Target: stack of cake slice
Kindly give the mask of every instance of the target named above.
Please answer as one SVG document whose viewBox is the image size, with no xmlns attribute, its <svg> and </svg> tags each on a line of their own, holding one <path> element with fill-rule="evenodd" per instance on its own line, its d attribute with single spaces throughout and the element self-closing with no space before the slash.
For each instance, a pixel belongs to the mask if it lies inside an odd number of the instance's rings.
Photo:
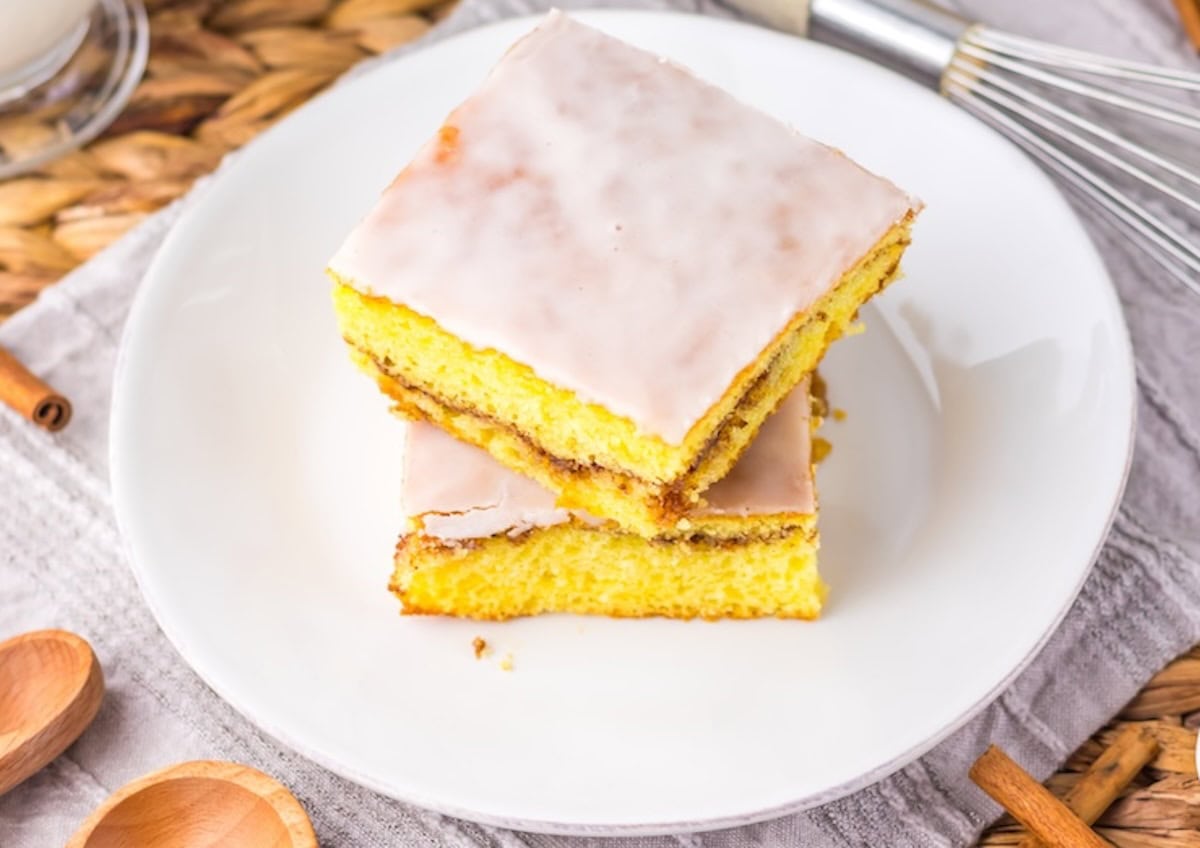
<svg viewBox="0 0 1200 848">
<path fill-rule="evenodd" d="M 359 367 L 374 378 L 409 425 L 404 493 L 408 524 L 397 550 L 392 585 L 406 611 L 498 618 L 557 610 L 618 615 L 816 617 L 825 591 L 816 572 L 816 501 L 812 483 L 809 374 L 866 300 L 893 280 L 919 204 L 893 185 L 677 67 L 553 12 L 540 26 L 510 49 L 474 96 L 458 107 L 391 185 L 329 263 L 340 329 Z"/>
</svg>

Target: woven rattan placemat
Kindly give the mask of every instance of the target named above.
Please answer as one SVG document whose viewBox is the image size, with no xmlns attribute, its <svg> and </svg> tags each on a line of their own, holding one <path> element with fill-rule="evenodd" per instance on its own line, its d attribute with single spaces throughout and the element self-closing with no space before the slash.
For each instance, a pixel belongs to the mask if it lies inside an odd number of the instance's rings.
<svg viewBox="0 0 1200 848">
<path fill-rule="evenodd" d="M 148 0 L 152 42 L 147 74 L 118 121 L 96 142 L 28 176 L 0 182 L 0 319 L 30 302 L 38 293 L 159 208 L 184 193 L 196 178 L 210 171 L 225 153 L 239 146 L 315 94 L 357 61 L 418 37 L 447 13 L 456 0 Z M 1085 744 L 1047 784 L 1058 794 L 1065 792 L 1123 724 L 1144 722 L 1159 740 L 1163 751 L 1098 823 L 1100 832 L 1120 848 L 1200 848 L 1200 784 L 1196 777 L 1194 752 L 1200 719 L 1200 650 L 1199 646 L 1164 669 L 1116 719 Z M 19 150 L 50 130 L 35 120 L 0 117 L 0 149 Z M 1010 821 L 1002 821 L 985 835 L 982 846 L 1015 845 L 1019 833 Z"/>
<path fill-rule="evenodd" d="M 33 175 L 0 182 L 0 315 L 9 314 L 32 300 L 39 290 L 119 237 L 158 208 L 184 193 L 196 178 L 212 170 L 226 152 L 241 145 L 318 92 L 349 67 L 364 58 L 419 37 L 454 5 L 452 0 L 149 0 L 151 49 L 146 76 L 113 126 L 88 148 L 54 162 Z M 54 131 L 46 124 L 45 120 L 0 116 L 0 149 L 18 153 Z"/>
</svg>

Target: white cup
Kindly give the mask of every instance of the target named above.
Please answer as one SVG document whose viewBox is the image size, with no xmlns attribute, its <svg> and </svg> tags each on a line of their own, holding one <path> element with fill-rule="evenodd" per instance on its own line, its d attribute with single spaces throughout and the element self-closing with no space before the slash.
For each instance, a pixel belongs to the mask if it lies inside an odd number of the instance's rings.
<svg viewBox="0 0 1200 848">
<path fill-rule="evenodd" d="M 14 88 L 24 90 L 50 77 L 70 59 L 86 33 L 88 18 L 96 0 L 0 0 L 0 99 L 4 99 L 5 91 L 15 96 Z"/>
<path fill-rule="evenodd" d="M 0 121 L 16 120 L 38 130 L 18 136 L 19 144 L 10 144 L 0 137 L 0 180 L 29 172 L 89 142 L 112 123 L 141 79 L 149 51 L 149 28 L 143 0 L 0 0 Z"/>
</svg>

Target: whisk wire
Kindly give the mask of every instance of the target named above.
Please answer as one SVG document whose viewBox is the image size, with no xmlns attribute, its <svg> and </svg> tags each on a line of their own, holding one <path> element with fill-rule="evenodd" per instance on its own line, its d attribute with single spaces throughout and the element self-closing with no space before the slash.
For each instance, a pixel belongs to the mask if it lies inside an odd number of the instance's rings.
<svg viewBox="0 0 1200 848">
<path fill-rule="evenodd" d="M 1134 98 L 1106 88 L 1086 83 L 1058 74 L 1027 65 L 1023 62 L 992 54 L 969 42 L 964 42 L 960 47 L 960 54 L 974 58 L 987 65 L 1002 68 L 1012 73 L 1079 96 L 1138 114 L 1192 129 L 1200 130 L 1200 110 L 1195 109 L 1144 96 Z"/>
<path fill-rule="evenodd" d="M 948 95 L 966 109 L 999 129 L 1068 185 L 1139 237 L 1146 252 L 1174 277 L 1196 294 L 1200 296 L 1200 251 L 1148 209 L 1129 198 L 1099 174 L 1076 160 L 991 103 L 975 96 L 972 79 L 953 69 L 948 74 L 949 80 Z"/>
<path fill-rule="evenodd" d="M 1125 234 L 1134 236 L 1143 252 L 1176 280 L 1193 293 L 1200 296 L 1200 284 L 1197 280 L 1198 271 L 1195 262 L 1189 262 L 1151 226 L 1144 223 L 1145 216 L 1154 217 L 1133 203 L 1139 214 L 1133 217 L 1111 199 L 1120 195 L 1106 196 L 1098 191 L 1085 179 L 1062 167 L 1055 161 L 1044 158 L 1038 151 L 1026 147 L 1026 150 L 1067 185 L 1107 215 L 1109 221 Z"/>
<path fill-rule="evenodd" d="M 1191 162 L 1182 162 L 1129 138 L 1120 124 L 1108 125 L 1088 112 L 1133 115 L 1163 123 L 1184 132 L 1200 130 L 1200 109 L 1161 95 L 1169 88 L 1177 97 L 1200 91 L 1200 74 L 1124 61 L 975 26 L 965 32 L 942 78 L 943 94 L 1002 132 L 1072 190 L 1100 210 L 1152 258 L 1190 290 L 1200 296 L 1200 245 L 1184 228 L 1187 222 L 1200 219 L 1200 176 Z M 1157 193 L 1158 204 L 1148 195 L 1142 203 L 1125 189 L 1136 186 Z M 1074 107 L 1092 104 L 1085 113 Z M 1158 86 L 1159 95 L 1147 89 Z"/>
<path fill-rule="evenodd" d="M 1194 186 L 1200 187 L 1200 177 L 1187 171 L 1184 167 L 1168 159 L 1124 138 L 1094 122 L 1079 116 L 1028 90 L 1016 85 L 989 71 L 972 68 L 969 72 L 983 84 L 975 86 L 976 93 L 1025 118 L 1043 129 L 1048 130 L 1100 160 L 1195 211 L 1200 212 L 1200 201 L 1177 190 L 1151 174 L 1064 126 L 1055 124 L 1028 107 L 1035 107 L 1129 154 L 1169 173 Z"/>
<path fill-rule="evenodd" d="M 966 41 L 991 52 L 1038 64 L 1114 78 L 1124 81 L 1146 83 L 1200 92 L 1200 74 L 1190 71 L 1162 67 L 1132 61 L 1117 59 L 1081 50 L 1054 45 L 983 27 L 974 27 L 968 35 Z"/>
<path fill-rule="evenodd" d="M 1086 119 L 1027 89 L 1012 83 L 1000 76 L 973 66 L 969 73 L 1019 99 L 1032 104 L 1062 120 L 1122 150 L 1195 186 L 1200 187 L 1200 176 L 1189 171 L 1183 166 L 1140 145 L 1129 141 L 1118 134 L 1093 121 Z"/>
</svg>

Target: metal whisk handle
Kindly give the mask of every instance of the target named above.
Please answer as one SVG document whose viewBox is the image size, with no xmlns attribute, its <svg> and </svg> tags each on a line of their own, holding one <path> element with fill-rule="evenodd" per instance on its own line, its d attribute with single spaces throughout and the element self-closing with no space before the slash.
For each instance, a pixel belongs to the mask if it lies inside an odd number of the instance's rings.
<svg viewBox="0 0 1200 848">
<path fill-rule="evenodd" d="M 973 23 L 953 13 L 919 0 L 730 0 L 735 6 L 776 28 L 806 36 L 818 41 L 845 49 L 897 71 L 935 90 L 939 89 L 943 75 L 954 57 L 958 43 Z"/>
<path fill-rule="evenodd" d="M 935 90 L 939 89 L 945 71 L 954 57 L 960 40 L 972 24 L 954 13 L 914 0 L 810 0 L 807 35 L 817 41 L 843 48 L 897 71 Z"/>
</svg>

